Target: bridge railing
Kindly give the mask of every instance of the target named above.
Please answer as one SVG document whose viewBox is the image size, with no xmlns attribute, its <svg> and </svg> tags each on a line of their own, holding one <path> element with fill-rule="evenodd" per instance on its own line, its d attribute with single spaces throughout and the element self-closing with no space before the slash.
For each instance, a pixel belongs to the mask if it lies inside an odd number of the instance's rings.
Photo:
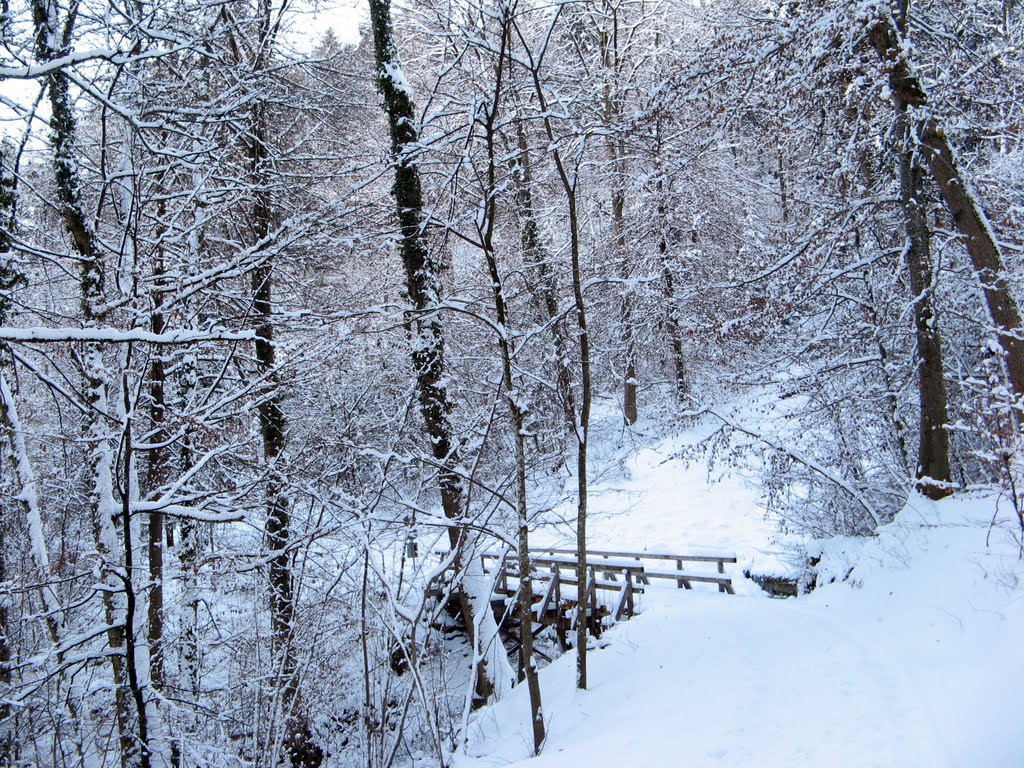
<svg viewBox="0 0 1024 768">
<path fill-rule="evenodd" d="M 734 555 L 702 554 L 675 554 L 596 550 L 586 550 L 587 565 L 614 582 L 621 573 L 626 572 L 640 584 L 650 584 L 650 579 L 675 580 L 678 588 L 692 589 L 692 583 L 707 583 L 717 585 L 719 593 L 734 594 L 732 580 L 725 572 L 725 564 L 734 564 L 738 561 Z M 531 550 L 531 561 L 538 566 L 575 571 L 577 559 L 575 550 L 559 548 L 538 548 Z M 684 563 L 714 563 L 717 567 L 717 575 L 692 572 L 684 569 Z M 660 570 L 648 567 L 644 561 L 650 561 L 654 563 L 672 562 L 676 564 L 676 571 Z M 482 564 L 486 571 L 488 561 L 497 559 L 497 553 L 486 552 L 481 555 Z"/>
</svg>

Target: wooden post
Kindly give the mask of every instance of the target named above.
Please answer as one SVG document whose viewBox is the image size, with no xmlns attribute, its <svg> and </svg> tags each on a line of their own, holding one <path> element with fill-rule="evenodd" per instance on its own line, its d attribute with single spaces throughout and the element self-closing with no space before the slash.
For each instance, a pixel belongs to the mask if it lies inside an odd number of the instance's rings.
<svg viewBox="0 0 1024 768">
<path fill-rule="evenodd" d="M 626 613 L 627 617 L 632 617 L 634 614 L 634 606 L 633 583 L 631 571 L 627 570 L 624 573 L 625 577 L 626 603 Z"/>
<path fill-rule="evenodd" d="M 597 590 L 595 570 L 593 566 L 588 566 L 587 573 L 588 584 L 586 613 L 587 623 L 589 627 L 595 636 L 599 635 L 597 606 Z"/>
<path fill-rule="evenodd" d="M 560 590 L 560 572 L 556 564 L 552 564 L 550 567 L 552 573 L 554 601 L 554 609 L 557 613 L 561 606 L 562 600 Z"/>
<path fill-rule="evenodd" d="M 680 558 L 676 560 L 677 566 L 677 570 L 682 571 L 683 569 L 683 562 Z M 680 578 L 681 579 L 677 579 L 677 588 L 684 588 L 684 580 Z"/>
<path fill-rule="evenodd" d="M 724 562 L 720 559 L 717 564 L 718 569 L 718 573 L 724 575 L 725 571 L 724 566 Z M 719 584 L 719 593 L 727 593 L 726 585 L 722 584 Z"/>
</svg>

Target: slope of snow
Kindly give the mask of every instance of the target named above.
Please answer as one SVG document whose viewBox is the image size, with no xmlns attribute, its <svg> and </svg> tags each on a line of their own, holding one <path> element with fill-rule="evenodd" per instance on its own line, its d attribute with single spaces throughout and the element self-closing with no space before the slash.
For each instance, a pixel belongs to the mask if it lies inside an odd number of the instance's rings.
<svg viewBox="0 0 1024 768">
<path fill-rule="evenodd" d="M 542 756 L 531 760 L 525 687 L 474 715 L 465 744 L 454 759 L 457 767 L 606 765 L 645 766 L 903 766 L 1013 768 L 1024 764 L 1024 731 L 1019 724 L 1020 691 L 1024 690 L 1024 575 L 1011 513 L 1000 512 L 990 533 L 996 498 L 978 495 L 933 503 L 916 497 L 874 540 L 831 540 L 823 546 L 820 581 L 836 580 L 799 599 L 771 600 L 749 587 L 736 597 L 655 585 L 644 598 L 643 614 L 608 631 L 590 656 L 590 691 L 573 689 L 575 656 L 570 651 L 541 674 L 543 706 L 550 734 Z M 691 543 L 738 551 L 740 559 L 772 548 L 773 530 L 756 506 L 756 497 L 737 477 L 709 485 L 706 468 L 687 467 L 673 458 L 681 438 L 667 438 L 621 461 L 623 471 L 597 483 L 593 545 L 689 551 Z"/>
<path fill-rule="evenodd" d="M 617 405 L 604 399 L 596 402 L 590 461 L 591 482 L 588 503 L 588 548 L 642 552 L 694 554 L 730 554 L 738 557 L 733 576 L 752 566 L 759 573 L 791 573 L 791 559 L 801 539 L 780 534 L 777 521 L 767 519 L 749 470 L 720 461 L 711 467 L 697 446 L 717 425 L 711 420 L 700 422 L 681 433 L 650 421 L 642 421 L 629 430 L 623 430 Z M 575 547 L 575 498 L 570 498 L 557 507 L 549 523 L 532 534 L 531 546 Z M 737 580 L 737 590 L 760 592 L 756 586 Z M 566 484 L 570 494 L 575 488 L 575 479 Z"/>
</svg>

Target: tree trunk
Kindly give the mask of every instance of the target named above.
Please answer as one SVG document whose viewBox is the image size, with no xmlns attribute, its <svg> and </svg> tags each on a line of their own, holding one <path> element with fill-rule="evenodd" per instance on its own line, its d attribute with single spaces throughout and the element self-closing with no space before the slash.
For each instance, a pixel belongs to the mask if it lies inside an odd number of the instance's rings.
<svg viewBox="0 0 1024 768">
<path fill-rule="evenodd" d="M 911 131 L 907 128 L 904 132 L 904 148 L 900 155 L 900 181 L 901 203 L 906 222 L 907 244 L 904 253 L 913 300 L 913 310 L 918 358 L 920 425 L 916 474 L 918 491 L 936 501 L 952 493 L 948 434 L 945 427 L 948 417 L 940 334 L 932 300 L 932 276 L 929 227 L 926 213 L 923 171 L 918 162 Z"/>
<path fill-rule="evenodd" d="M 630 261 L 627 256 L 625 229 L 625 148 L 621 137 L 617 132 L 622 113 L 621 106 L 622 95 L 619 90 L 620 58 L 618 35 L 618 8 L 607 8 L 612 20 L 611 30 L 602 30 L 602 56 L 607 78 L 604 91 L 604 118 L 606 134 L 606 147 L 611 175 L 611 235 L 614 261 L 619 263 L 620 276 L 623 281 L 623 293 L 620 309 L 621 337 L 623 345 L 623 418 L 626 426 L 634 425 L 638 417 L 637 405 L 636 354 L 633 330 L 633 298 L 629 280 L 631 276 Z"/>
<path fill-rule="evenodd" d="M 1021 334 L 1021 317 L 1018 305 L 1006 277 L 1004 260 L 993 231 L 981 205 L 972 190 L 944 128 L 932 110 L 928 97 L 906 54 L 907 49 L 890 12 L 886 12 L 869 26 L 869 38 L 888 71 L 892 99 L 898 110 L 906 112 L 914 135 L 921 146 L 919 150 L 928 166 L 957 229 L 962 235 L 974 269 L 978 276 L 992 323 L 1003 350 L 1011 388 L 1017 397 L 1024 395 L 1024 338 Z"/>
<path fill-rule="evenodd" d="M 150 747 L 141 730 L 146 715 L 132 704 L 141 698 L 128 690 L 129 680 L 125 674 L 126 636 L 133 629 L 127 622 L 127 598 L 131 590 L 131 571 L 119 572 L 114 559 L 121 551 L 114 516 L 120 512 L 113 496 L 114 455 L 105 419 L 109 413 L 108 382 L 101 345 L 89 342 L 77 358 L 84 381 L 89 416 L 86 427 L 86 439 L 90 447 L 88 465 L 94 483 L 89 498 L 101 574 L 101 595 L 108 632 L 109 657 L 115 692 L 116 716 L 122 765 L 149 767 Z M 84 322 L 91 326 L 99 320 L 104 291 L 104 279 L 99 249 L 86 216 L 74 152 L 76 124 L 69 91 L 69 80 L 60 68 L 45 75 L 50 105 L 55 184 L 62 218 L 80 263 L 80 306 Z M 36 35 L 36 55 L 42 63 L 52 62 L 68 50 L 73 21 L 66 23 L 60 32 L 55 7 L 46 0 L 33 0 L 32 8 Z"/>
<path fill-rule="evenodd" d="M 478 236 L 490 276 L 498 333 L 498 342 L 502 363 L 502 384 L 511 422 L 516 458 L 516 494 L 519 595 L 517 606 L 519 624 L 521 668 L 527 682 L 530 704 L 534 755 L 540 754 L 545 738 L 545 728 L 541 703 L 541 694 L 533 649 L 532 606 L 533 597 L 532 568 L 529 551 L 529 527 L 525 435 L 527 412 L 513 372 L 513 350 L 511 321 L 506 303 L 503 279 L 497 263 L 493 239 L 496 221 L 498 188 L 496 174 L 495 141 L 495 125 L 502 93 L 502 76 L 505 52 L 509 42 L 509 7 L 506 1 L 503 6 L 501 50 L 497 60 L 494 96 L 484 124 L 488 160 L 483 212 L 478 229 Z"/>
<path fill-rule="evenodd" d="M 556 368 L 556 386 L 565 421 L 571 427 L 575 424 L 576 400 L 571 380 L 568 350 L 569 344 L 563 319 L 559 315 L 557 286 L 548 251 L 544 245 L 533 201 L 531 164 L 527 139 L 523 120 L 515 120 L 519 153 L 512 175 L 521 221 L 521 241 L 525 264 L 536 268 L 538 276 L 538 288 L 540 303 L 544 309 L 551 328 Z"/>
<path fill-rule="evenodd" d="M 147 622 L 150 665 L 150 677 L 155 688 L 160 692 L 165 684 L 165 671 L 163 641 L 165 521 L 163 512 L 154 510 L 149 513 L 147 549 L 150 585 Z M 150 434 L 148 442 L 155 446 L 148 452 L 147 488 L 150 493 L 157 492 L 168 480 L 170 465 L 169 449 L 166 445 L 168 434 L 165 426 L 166 414 L 165 388 L 166 382 L 165 362 L 162 349 L 153 349 L 149 373 L 149 398 Z M 155 306 L 150 319 L 151 332 L 161 334 L 166 327 L 162 309 L 164 287 L 162 282 L 165 272 L 163 247 L 159 244 L 154 269 L 155 282 L 152 294 Z M 161 199 L 157 215 L 162 222 L 165 205 Z M 164 232 L 158 230 L 158 240 Z"/>
<path fill-rule="evenodd" d="M 460 564 L 466 530 L 460 526 L 465 511 L 462 479 L 457 470 L 460 461 L 449 421 L 452 408 L 445 385 L 444 334 L 442 325 L 435 312 L 439 288 L 436 267 L 429 255 L 423 228 L 423 196 L 418 168 L 412 155 L 419 140 L 411 92 L 402 72 L 394 39 L 389 0 L 370 0 L 370 16 L 373 35 L 378 87 L 384 100 L 383 106 L 388 119 L 395 176 L 392 192 L 396 202 L 401 237 L 399 250 L 405 272 L 406 292 L 411 307 L 406 326 L 413 340 L 411 354 L 420 410 L 432 455 L 438 470 L 438 480 L 443 513 L 451 523 L 448 529 L 450 544 Z M 464 587 L 459 587 L 455 596 L 472 646 L 477 647 L 473 605 Z M 474 672 L 476 697 L 479 702 L 486 702 L 494 693 L 493 681 L 482 660 Z"/>
<path fill-rule="evenodd" d="M 576 629 L 577 664 L 576 684 L 579 689 L 587 689 L 587 635 L 588 631 L 587 610 L 588 576 L 586 557 L 586 529 L 588 490 L 587 457 L 592 400 L 592 386 L 590 344 L 586 306 L 583 289 L 580 247 L 580 225 L 577 204 L 577 179 L 566 166 L 556 138 L 543 86 L 540 79 L 539 64 L 533 61 L 528 51 L 527 56 L 531 58 L 531 75 L 551 153 L 566 198 L 570 243 L 571 271 L 581 369 L 581 396 L 579 418 L 573 425 L 577 443 L 577 549 L 576 576 L 577 584 Z"/>
<path fill-rule="evenodd" d="M 689 394 L 689 379 L 679 319 L 678 303 L 675 290 L 675 281 L 669 256 L 668 236 L 665 225 L 666 211 L 664 204 L 659 201 L 658 208 L 659 219 L 662 223 L 661 233 L 658 239 L 658 250 L 662 280 L 662 290 L 666 302 L 665 321 L 674 374 L 675 394 L 680 402 L 684 402 Z"/>
<path fill-rule="evenodd" d="M 662 118 L 659 112 L 656 125 L 656 129 L 657 213 L 656 225 L 659 231 L 657 245 L 662 281 L 662 289 L 665 300 L 665 325 L 668 337 L 675 382 L 675 393 L 679 402 L 685 402 L 690 392 L 688 370 L 683 345 L 682 330 L 680 324 L 678 300 L 676 296 L 675 281 L 669 250 L 669 221 L 662 176 L 661 157 L 663 142 Z"/>
<path fill-rule="evenodd" d="M 271 257 L 257 251 L 259 262 L 251 274 L 252 310 L 255 320 L 257 375 L 264 382 L 259 392 L 257 409 L 265 471 L 266 542 L 270 552 L 268 580 L 275 687 L 284 719 L 283 748 L 293 766 L 320 765 L 324 752 L 315 741 L 301 701 L 298 665 L 294 644 L 295 601 L 290 548 L 292 520 L 286 479 L 281 467 L 287 439 L 287 419 L 282 406 L 282 389 L 274 342 L 274 264 Z M 269 103 L 258 97 L 253 106 L 249 151 L 253 202 L 250 216 L 254 240 L 262 250 L 270 245 L 276 221 L 273 209 Z M 259 33 L 253 70 L 258 73 L 264 73 L 270 65 L 274 44 L 274 32 L 270 0 L 259 0 Z"/>
<path fill-rule="evenodd" d="M 14 193 L 13 177 L 8 175 L 4 147 L 0 143 L 0 254 L 8 254 L 11 249 L 10 233 L 13 229 Z M 0 690 L 9 690 L 12 681 L 11 668 L 12 653 L 10 616 L 7 595 L 0 595 Z M 5 697 L 0 703 L 0 768 L 12 767 L 18 759 L 18 747 L 12 709 Z M 9 277 L 13 270 L 5 263 L 0 265 L 0 310 L 0 324 L 6 322 L 10 304 L 7 293 L 18 281 Z M 6 558 L 8 530 L 10 526 L 6 514 L 0 514 L 0 585 L 10 584 Z M 0 402 L 0 422 L 13 446 L 14 433 L 9 416 L 8 405 L 14 406 L 8 399 L 6 379 L 0 378 L 2 398 Z M 0 348 L 0 354 L 4 355 L 4 359 L 0 359 L 0 376 L 2 377 L 8 350 Z M 17 467 L 17 453 L 12 450 L 9 465 Z M 29 497 L 28 489 L 24 488 L 17 496 L 23 500 Z M 45 576 L 41 581 L 45 584 Z"/>
</svg>

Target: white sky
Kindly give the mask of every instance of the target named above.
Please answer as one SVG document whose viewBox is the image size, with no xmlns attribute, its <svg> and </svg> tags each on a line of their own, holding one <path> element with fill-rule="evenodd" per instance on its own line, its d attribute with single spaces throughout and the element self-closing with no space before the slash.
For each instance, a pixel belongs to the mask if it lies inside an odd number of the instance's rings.
<svg viewBox="0 0 1024 768">
<path fill-rule="evenodd" d="M 360 21 L 368 21 L 368 8 L 365 0 L 334 0 L 334 2 L 327 2 L 317 3 L 324 9 L 309 17 L 309 31 L 312 43 L 317 42 L 328 28 L 333 27 L 336 37 L 343 43 L 355 43 L 358 39 L 358 28 Z M 295 22 L 296 31 L 301 33 L 301 27 L 305 25 L 300 21 Z M 301 41 L 294 41 L 295 45 L 300 48 L 304 47 Z"/>
<path fill-rule="evenodd" d="M 321 10 L 303 14 L 292 14 L 289 42 L 298 51 L 311 50 L 321 39 L 328 28 L 333 28 L 337 39 L 344 43 L 355 44 L 358 40 L 359 24 L 368 20 L 368 8 L 365 0 L 326 0 L 317 4 Z M 4 98 L 25 106 L 30 105 L 39 91 L 39 84 L 32 80 L 6 80 L 0 83 L 0 136 L 20 137 L 24 130 L 24 122 L 16 117 L 16 112 L 9 106 L 3 103 Z M 48 110 L 44 102 L 39 111 L 40 118 L 46 119 Z M 294 7 L 309 7 L 309 0 L 300 0 Z"/>
</svg>

